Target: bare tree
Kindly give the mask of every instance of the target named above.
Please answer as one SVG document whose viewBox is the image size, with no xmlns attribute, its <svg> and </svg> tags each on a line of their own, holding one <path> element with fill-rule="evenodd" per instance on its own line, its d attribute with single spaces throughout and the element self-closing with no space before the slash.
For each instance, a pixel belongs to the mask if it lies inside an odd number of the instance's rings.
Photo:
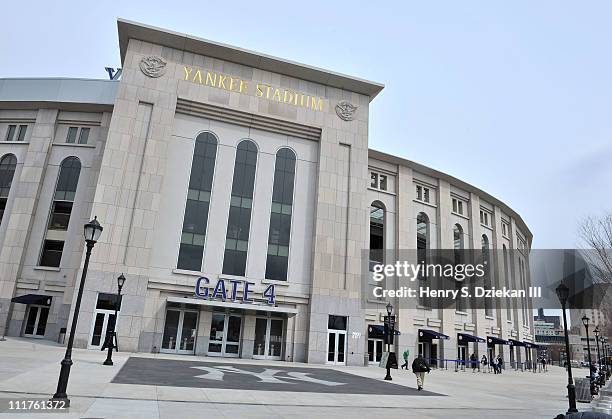
<svg viewBox="0 0 612 419">
<path fill-rule="evenodd" d="M 585 258 L 589 265 L 594 281 L 602 283 L 612 283 L 612 211 L 600 217 L 587 217 L 582 223 L 579 228 L 579 235 L 582 246 L 587 251 L 583 252 Z"/>
<path fill-rule="evenodd" d="M 612 284 L 612 212 L 610 212 L 599 217 L 588 217 L 579 225 L 578 233 L 583 251 L 581 252 L 589 268 L 594 283 L 607 284 Z M 612 341 L 612 292 L 605 290 L 598 307 L 592 307 L 598 310 L 602 317 L 598 323 L 603 336 L 608 336 Z M 582 328 L 578 327 L 576 331 L 580 333 Z M 612 287 L 611 285 L 604 288 Z"/>
</svg>

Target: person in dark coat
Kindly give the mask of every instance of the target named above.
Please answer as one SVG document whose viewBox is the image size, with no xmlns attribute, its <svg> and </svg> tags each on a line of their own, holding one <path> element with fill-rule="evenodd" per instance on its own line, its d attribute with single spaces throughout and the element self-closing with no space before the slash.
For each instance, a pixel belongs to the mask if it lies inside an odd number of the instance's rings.
<svg viewBox="0 0 612 419">
<path fill-rule="evenodd" d="M 478 366 L 478 361 L 477 357 L 475 353 L 472 353 L 470 357 L 471 366 L 473 371 L 474 372 L 475 372 Z"/>
<path fill-rule="evenodd" d="M 424 380 L 425 374 L 430 372 L 430 368 L 427 364 L 424 358 L 420 354 L 414 360 L 412 364 L 412 371 L 416 376 L 417 382 L 417 386 L 419 391 L 423 389 Z"/>
</svg>

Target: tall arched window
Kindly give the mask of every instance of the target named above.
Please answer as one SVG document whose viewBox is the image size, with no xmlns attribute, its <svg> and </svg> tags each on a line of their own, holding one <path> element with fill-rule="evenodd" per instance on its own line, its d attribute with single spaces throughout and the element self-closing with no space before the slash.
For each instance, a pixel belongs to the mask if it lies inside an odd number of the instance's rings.
<svg viewBox="0 0 612 419">
<path fill-rule="evenodd" d="M 218 140 L 211 132 L 200 133 L 196 138 L 190 177 L 178 258 L 177 268 L 186 270 L 201 271 L 209 210 Z"/>
<path fill-rule="evenodd" d="M 2 221 L 8 199 L 12 182 L 16 168 L 17 161 L 16 157 L 12 154 L 5 154 L 0 161 L 0 224 Z"/>
<path fill-rule="evenodd" d="M 290 240 L 294 183 L 295 175 L 296 157 L 294 152 L 287 148 L 282 148 L 277 152 L 276 157 L 269 232 L 267 256 L 265 277 L 268 279 L 286 281 L 288 272 L 288 260 Z"/>
<path fill-rule="evenodd" d="M 370 229 L 369 262 L 370 271 L 372 272 L 374 265 L 384 264 L 384 241 L 385 207 L 380 201 L 375 201 L 371 204 L 370 211 Z"/>
<path fill-rule="evenodd" d="M 42 266 L 59 267 L 63 250 L 64 243 L 75 198 L 81 167 L 80 161 L 77 157 L 71 156 L 63 160 L 61 164 L 54 194 L 50 217 L 41 255 L 39 264 Z"/>
<path fill-rule="evenodd" d="M 510 276 L 509 265 L 508 251 L 505 244 L 503 244 L 503 252 L 504 274 L 504 285 L 509 289 L 513 289 Z M 506 304 L 507 305 L 506 310 L 506 316 L 508 321 L 512 321 L 512 305 L 510 297 L 507 297 Z"/>
<path fill-rule="evenodd" d="M 257 148 L 254 142 L 248 140 L 244 140 L 239 143 L 237 149 L 234 170 L 228 223 L 222 274 L 241 276 L 245 275 L 247 258 L 254 185 L 257 161 Z"/>
<path fill-rule="evenodd" d="M 416 236 L 417 242 L 417 263 L 423 266 L 419 271 L 418 279 L 423 281 L 427 280 L 427 274 L 426 269 L 427 263 L 427 251 L 429 247 L 429 219 L 425 213 L 419 213 L 417 217 L 417 232 Z M 429 306 L 429 299 L 425 297 L 420 297 L 420 305 L 427 307 Z"/>
<path fill-rule="evenodd" d="M 491 289 L 491 271 L 492 273 L 491 264 L 489 246 L 489 240 L 487 236 L 483 233 L 481 240 L 482 256 L 482 260 L 485 266 L 485 270 L 484 285 L 485 289 Z M 493 314 L 492 299 L 489 297 L 485 297 L 484 301 L 485 309 L 485 316 L 492 316 Z"/>
<path fill-rule="evenodd" d="M 462 263 L 463 249 L 464 249 L 463 232 L 461 225 L 455 224 L 453 228 L 454 261 L 455 265 L 459 265 Z M 457 295 L 456 302 L 456 310 L 461 311 L 465 310 L 465 309 L 461 295 L 461 289 L 464 285 L 464 281 L 455 280 L 455 290 L 460 291 Z"/>
</svg>

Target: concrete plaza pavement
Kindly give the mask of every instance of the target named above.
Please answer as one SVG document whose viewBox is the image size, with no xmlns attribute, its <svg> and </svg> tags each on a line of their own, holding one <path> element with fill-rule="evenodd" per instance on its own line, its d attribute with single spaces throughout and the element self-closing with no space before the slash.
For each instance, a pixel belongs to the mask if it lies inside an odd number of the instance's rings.
<svg viewBox="0 0 612 419">
<path fill-rule="evenodd" d="M 404 370 L 393 370 L 393 388 L 405 388 L 405 394 L 393 390 L 393 395 L 375 394 L 385 390 L 384 370 L 377 367 L 353 367 L 298 364 L 274 361 L 230 359 L 178 355 L 114 353 L 115 366 L 102 366 L 106 354 L 99 351 L 75 349 L 68 391 L 71 403 L 70 410 L 60 413 L 23 413 L 7 412 L 7 400 L 24 399 L 46 400 L 55 392 L 61 362 L 65 348 L 51 342 L 18 338 L 7 338 L 0 347 L 0 417 L 69 418 L 184 418 L 211 416 L 233 418 L 328 418 L 365 417 L 398 418 L 414 417 L 423 418 L 508 418 L 512 417 L 551 418 L 567 409 L 565 370 L 554 366 L 545 373 L 506 371 L 502 375 L 438 370 L 426 375 L 425 393 L 415 392 L 415 375 Z M 308 391 L 284 391 L 271 388 L 263 389 L 217 388 L 209 383 L 206 387 L 172 386 L 118 383 L 115 377 L 130 377 L 130 369 L 122 369 L 130 357 L 130 363 L 142 366 L 151 358 L 151 371 L 155 364 L 163 365 L 165 360 L 192 362 L 195 367 L 215 364 L 220 370 L 253 369 L 254 365 L 280 371 L 303 371 L 311 368 L 314 376 L 323 369 L 338 371 L 335 375 L 330 371 L 324 378 L 332 381 L 347 374 L 354 376 L 353 382 L 365 387 L 377 387 L 376 391 L 362 390 L 360 395 L 307 387 Z M 590 410 L 589 404 L 579 404 L 579 410 Z M 581 377 L 586 370 L 577 369 L 574 374 Z"/>
</svg>

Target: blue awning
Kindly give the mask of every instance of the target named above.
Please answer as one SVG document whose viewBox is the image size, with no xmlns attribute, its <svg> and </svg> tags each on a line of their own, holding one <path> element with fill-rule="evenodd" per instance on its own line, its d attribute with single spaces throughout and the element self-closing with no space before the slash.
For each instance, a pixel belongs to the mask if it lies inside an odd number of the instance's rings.
<svg viewBox="0 0 612 419">
<path fill-rule="evenodd" d="M 383 339 L 384 337 L 384 326 L 382 325 L 369 325 L 368 328 L 368 338 L 379 339 Z"/>
<path fill-rule="evenodd" d="M 448 336 L 444 334 L 433 330 L 423 329 L 419 329 L 419 339 L 423 338 L 424 339 L 449 339 L 449 336 Z"/>
<path fill-rule="evenodd" d="M 526 345 L 522 342 L 517 340 L 511 339 L 509 339 L 509 342 L 514 346 L 524 346 Z"/>
<path fill-rule="evenodd" d="M 377 339 L 383 339 L 384 337 L 384 326 L 382 325 L 369 325 L 368 328 L 368 338 Z M 396 336 L 401 334 L 399 330 L 394 330 L 394 335 L 397 335 Z"/>
<path fill-rule="evenodd" d="M 458 342 L 459 344 L 464 343 L 475 342 L 479 342 L 484 343 L 486 339 L 477 336 L 463 333 L 458 333 Z"/>
<path fill-rule="evenodd" d="M 523 343 L 526 348 L 533 349 L 539 349 L 540 347 L 540 346 L 534 343 L 523 341 Z"/>
<path fill-rule="evenodd" d="M 18 296 L 11 299 L 11 301 L 15 303 L 28 304 L 35 304 L 47 306 L 50 306 L 51 304 L 52 297 L 47 295 L 31 294 L 25 294 L 27 295 Z"/>
<path fill-rule="evenodd" d="M 487 336 L 487 344 L 490 345 L 500 344 L 505 345 L 512 345 L 512 343 L 503 339 L 491 336 Z"/>
</svg>

